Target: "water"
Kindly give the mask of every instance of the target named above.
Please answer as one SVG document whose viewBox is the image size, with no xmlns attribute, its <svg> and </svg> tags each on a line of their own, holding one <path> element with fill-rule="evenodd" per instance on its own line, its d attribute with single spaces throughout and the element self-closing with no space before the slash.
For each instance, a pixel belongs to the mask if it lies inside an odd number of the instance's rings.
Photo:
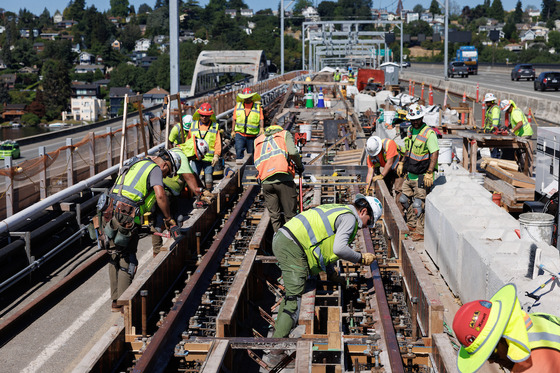
<svg viewBox="0 0 560 373">
<path fill-rule="evenodd" d="M 1 127 L 0 136 L 0 140 L 14 140 L 36 135 L 44 133 L 53 131 L 54 130 L 44 126 L 34 126 L 32 127 L 21 127 L 17 128 L 7 127 Z"/>
</svg>

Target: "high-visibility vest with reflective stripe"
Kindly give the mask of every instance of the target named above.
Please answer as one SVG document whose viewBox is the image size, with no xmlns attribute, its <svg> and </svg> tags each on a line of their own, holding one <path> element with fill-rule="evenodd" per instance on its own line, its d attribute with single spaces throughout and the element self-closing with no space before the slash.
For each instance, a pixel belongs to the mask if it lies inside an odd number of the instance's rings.
<svg viewBox="0 0 560 373">
<path fill-rule="evenodd" d="M 500 124 L 500 110 L 498 106 L 499 105 L 494 105 L 487 109 L 486 114 L 484 129 L 488 130 L 492 130 L 494 127 L 498 127 Z"/>
<path fill-rule="evenodd" d="M 243 102 L 239 102 L 236 109 L 236 117 L 235 132 L 244 133 L 250 135 L 258 135 L 259 131 L 260 123 L 260 104 L 254 102 L 253 105 L 248 116 L 245 115 L 245 108 Z"/>
<path fill-rule="evenodd" d="M 528 328 L 527 332 L 529 339 L 529 343 L 531 350 L 538 348 L 543 348 L 543 347 L 555 349 L 560 351 L 560 317 L 542 313 L 533 313 L 529 315 L 532 325 L 526 325 Z"/>
<path fill-rule="evenodd" d="M 382 150 L 377 156 L 371 157 L 370 155 L 370 158 L 375 167 L 380 167 L 380 158 L 378 157 L 382 157 L 385 165 L 387 161 L 386 154 L 388 147 L 389 141 L 394 141 L 387 138 L 383 138 L 385 139 L 382 139 Z M 397 152 L 396 159 L 391 167 L 391 169 L 395 169 L 397 167 L 398 163 L 400 160 L 400 150 L 398 144 L 397 147 Z"/>
<path fill-rule="evenodd" d="M 533 136 L 533 131 L 531 126 L 522 110 L 516 107 L 512 110 L 510 118 L 511 118 L 511 129 L 515 128 L 520 120 L 523 124 L 515 133 L 516 136 Z"/>
<path fill-rule="evenodd" d="M 216 139 L 218 131 L 218 125 L 215 121 L 210 125 L 204 136 L 202 136 L 199 126 L 199 121 L 197 120 L 193 122 L 190 131 L 190 133 L 198 138 L 204 139 L 208 144 L 209 148 L 208 152 L 203 159 L 203 161 L 212 161 L 214 155 Z"/>
<path fill-rule="evenodd" d="M 181 144 L 182 143 L 181 138 L 181 123 L 176 123 L 178 124 L 175 124 L 170 132 L 169 139 L 169 141 L 175 145 Z"/>
<path fill-rule="evenodd" d="M 349 206 L 337 204 L 326 204 L 305 211 L 297 215 L 285 224 L 284 228 L 288 229 L 297 240 L 305 252 L 307 257 L 308 264 L 312 274 L 317 274 L 322 271 L 325 271 L 327 266 L 337 261 L 338 257 L 334 254 L 333 249 L 335 234 L 334 225 L 336 220 L 340 215 L 349 213 L 355 216 Z M 348 241 L 349 245 L 354 239 L 358 230 L 358 222 L 356 218 L 354 229 Z"/>
<path fill-rule="evenodd" d="M 255 143 L 254 163 L 258 173 L 258 177 L 260 180 L 264 180 L 270 176 L 279 173 L 290 174 L 294 177 L 295 173 L 293 164 L 289 161 L 289 157 L 285 140 L 285 135 L 286 131 L 282 130 L 266 137 L 264 133 L 256 138 Z"/>
<path fill-rule="evenodd" d="M 424 127 L 412 142 L 412 134 L 411 127 L 408 128 L 407 133 L 407 139 L 405 139 L 407 157 L 405 161 L 405 167 L 407 171 L 416 174 L 423 174 L 428 170 L 430 162 L 430 154 L 427 145 L 428 138 L 431 134 L 435 135 L 434 131 L 429 125 L 424 125 Z"/>
<path fill-rule="evenodd" d="M 339 72 L 335 72 L 334 75 L 334 79 L 332 79 L 336 82 L 339 82 L 341 79 L 341 73 Z"/>
</svg>

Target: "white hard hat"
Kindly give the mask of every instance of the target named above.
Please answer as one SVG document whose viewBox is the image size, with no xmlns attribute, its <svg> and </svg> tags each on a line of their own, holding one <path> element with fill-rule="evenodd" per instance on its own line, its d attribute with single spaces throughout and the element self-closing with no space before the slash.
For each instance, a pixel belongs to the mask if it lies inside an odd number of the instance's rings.
<svg viewBox="0 0 560 373">
<path fill-rule="evenodd" d="M 183 124 L 192 123 L 193 119 L 192 115 L 188 114 L 187 114 L 183 116 L 182 119 Z"/>
<path fill-rule="evenodd" d="M 176 175 L 181 166 L 181 160 L 180 155 L 176 153 L 168 150 L 162 149 L 159 154 L 158 156 L 162 158 L 165 162 L 170 162 L 171 166 L 170 175 L 167 175 L 172 177 Z"/>
<path fill-rule="evenodd" d="M 205 139 L 196 138 L 196 156 L 198 160 L 202 160 L 209 150 L 209 146 Z"/>
<path fill-rule="evenodd" d="M 371 214 L 372 218 L 367 228 L 373 228 L 377 220 L 381 217 L 383 209 L 380 201 L 375 197 L 369 196 L 365 196 L 361 194 L 357 194 L 356 197 L 355 202 L 358 202 L 360 200 L 365 200 L 367 203 L 367 205 L 361 205 L 361 208 L 365 207 L 369 207 L 371 211 L 372 215 Z M 360 204 L 362 203 L 364 202 L 360 202 Z"/>
<path fill-rule="evenodd" d="M 510 106 L 511 104 L 511 100 L 509 100 L 505 99 L 500 102 L 500 108 L 502 111 L 506 111 Z"/>
<path fill-rule="evenodd" d="M 339 67 L 336 67 L 336 71 L 339 71 Z"/>
<path fill-rule="evenodd" d="M 371 136 L 367 141 L 366 146 L 366 150 L 369 155 L 373 157 L 374 156 L 378 155 L 380 152 L 382 147 L 382 143 L 381 139 L 377 136 Z"/>
<path fill-rule="evenodd" d="M 492 93 L 488 93 L 485 95 L 484 102 L 488 102 L 495 101 L 497 100 L 496 96 Z"/>
<path fill-rule="evenodd" d="M 424 110 L 423 109 L 419 104 L 414 103 L 409 106 L 409 107 L 407 115 L 407 119 L 411 120 L 423 118 L 424 114 Z"/>
</svg>

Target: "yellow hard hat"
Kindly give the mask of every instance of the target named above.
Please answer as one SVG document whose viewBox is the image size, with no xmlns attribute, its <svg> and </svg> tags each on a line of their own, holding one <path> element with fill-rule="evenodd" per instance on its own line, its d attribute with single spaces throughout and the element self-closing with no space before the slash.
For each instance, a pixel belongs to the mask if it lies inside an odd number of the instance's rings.
<svg viewBox="0 0 560 373">
<path fill-rule="evenodd" d="M 311 77 L 306 77 L 305 81 L 308 82 L 312 81 Z"/>
</svg>

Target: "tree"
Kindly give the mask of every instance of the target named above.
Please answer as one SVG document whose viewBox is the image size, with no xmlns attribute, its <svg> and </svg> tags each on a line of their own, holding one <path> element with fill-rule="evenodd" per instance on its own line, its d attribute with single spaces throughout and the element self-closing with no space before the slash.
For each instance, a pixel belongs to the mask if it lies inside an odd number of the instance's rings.
<svg viewBox="0 0 560 373">
<path fill-rule="evenodd" d="M 169 21 L 169 11 L 167 7 L 159 7 L 152 12 L 148 17 L 146 25 L 146 34 L 152 36 L 163 34 L 168 34 Z"/>
<path fill-rule="evenodd" d="M 67 20 L 68 19 L 75 20 L 77 21 L 81 19 L 84 13 L 85 9 L 85 0 L 75 0 L 70 2 L 69 6 L 65 9 L 64 14 Z"/>
<path fill-rule="evenodd" d="M 141 30 L 139 26 L 134 24 L 128 24 L 122 28 L 118 36 L 119 41 L 121 42 L 121 46 L 124 51 L 133 51 L 134 49 L 136 40 L 140 39 L 142 36 Z"/>
<path fill-rule="evenodd" d="M 44 102 L 46 110 L 46 117 L 51 120 L 60 116 L 62 111 L 67 109 L 71 93 L 71 85 L 69 69 L 63 61 L 59 60 L 50 59 L 44 62 L 42 73 L 43 77 Z"/>
<path fill-rule="evenodd" d="M 110 0 L 110 4 L 111 8 L 110 12 L 113 16 L 118 17 L 126 17 L 128 14 L 129 8 L 129 4 L 128 0 Z"/>
<path fill-rule="evenodd" d="M 517 35 L 516 30 L 517 32 L 516 28 L 515 23 L 511 21 L 509 21 L 504 25 L 503 30 L 504 34 L 506 39 L 511 40 Z"/>
<path fill-rule="evenodd" d="M 416 4 L 413 8 L 413 12 L 416 13 L 422 13 L 424 10 L 423 6 L 420 4 Z"/>
<path fill-rule="evenodd" d="M 40 117 L 33 113 L 28 112 L 28 113 L 23 114 L 21 120 L 24 125 L 29 126 L 35 126 L 40 123 Z"/>
<path fill-rule="evenodd" d="M 10 94 L 9 96 L 9 91 L 5 84 L 0 84 L 0 104 L 9 104 L 11 101 Z"/>
<path fill-rule="evenodd" d="M 501 0 L 493 0 L 492 6 L 491 6 L 489 14 L 490 14 L 492 18 L 494 18 L 499 21 L 502 22 L 504 21 L 504 11 L 503 6 Z"/>
<path fill-rule="evenodd" d="M 554 48 L 557 54 L 560 50 L 560 32 L 558 31 L 553 31 L 555 30 L 548 32 L 548 45 Z"/>
<path fill-rule="evenodd" d="M 442 12 L 437 1 L 438 0 L 432 0 L 430 6 L 429 11 L 434 15 L 438 14 L 442 14 Z"/>
<path fill-rule="evenodd" d="M 148 4 L 144 3 L 140 5 L 138 9 L 138 14 L 143 14 L 152 12 L 152 9 Z"/>
<path fill-rule="evenodd" d="M 523 15 L 522 4 L 521 0 L 518 0 L 516 5 L 515 10 L 513 14 L 513 22 L 516 23 L 522 23 L 523 21 Z"/>
<path fill-rule="evenodd" d="M 317 9 L 319 14 L 322 19 L 329 18 L 334 18 L 335 14 L 335 10 L 337 6 L 336 2 L 330 1 L 324 1 L 320 2 Z"/>
<path fill-rule="evenodd" d="M 227 7 L 230 9 L 245 9 L 249 7 L 244 3 L 244 1 L 243 0 L 229 0 L 227 3 Z"/>
<path fill-rule="evenodd" d="M 40 29 L 46 28 L 53 25 L 52 19 L 50 13 L 46 7 L 45 7 L 43 11 L 39 17 L 37 21 L 37 27 Z"/>
<path fill-rule="evenodd" d="M 542 21 L 546 22 L 549 18 L 553 17 L 556 11 L 556 0 L 542 0 L 542 10 L 541 15 L 542 17 Z"/>
<path fill-rule="evenodd" d="M 143 69 L 127 63 L 121 63 L 111 72 L 110 87 L 124 87 L 129 86 L 135 91 L 141 91 L 140 86 L 140 82 L 143 77 L 144 73 Z"/>
</svg>

